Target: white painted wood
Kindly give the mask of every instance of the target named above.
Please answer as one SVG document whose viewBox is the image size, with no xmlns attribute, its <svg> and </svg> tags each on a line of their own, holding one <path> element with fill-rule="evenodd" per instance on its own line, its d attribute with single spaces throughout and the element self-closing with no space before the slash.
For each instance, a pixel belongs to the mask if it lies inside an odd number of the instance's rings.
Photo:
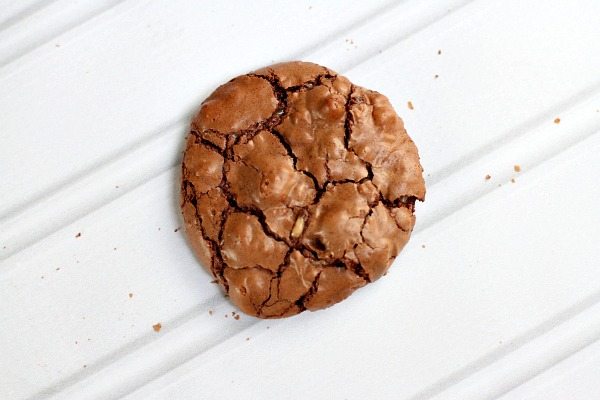
<svg viewBox="0 0 600 400">
<path fill-rule="evenodd" d="M 217 2 L 176 1 L 36 2 L 0 2 L 0 63 L 0 399 L 229 398 L 236 396 L 268 398 L 461 398 L 568 398 L 571 389 L 582 396 L 600 391 L 592 366 L 597 357 L 593 344 L 599 337 L 598 226 L 600 123 L 600 4 L 595 0 L 508 2 L 481 0 L 342 2 Z M 190 115 L 207 94 L 225 79 L 268 63 L 297 57 L 330 65 L 357 83 L 388 94 L 420 149 L 427 176 L 427 202 L 419 206 L 416 234 L 387 276 L 334 308 L 281 321 L 232 320 L 233 308 L 194 259 L 181 233 L 176 191 L 179 155 Z M 570 372 L 575 363 L 582 366 L 576 380 Z M 163 327 L 157 334 L 151 327 L 159 321 Z M 561 379 L 574 383 L 556 389 Z"/>
</svg>

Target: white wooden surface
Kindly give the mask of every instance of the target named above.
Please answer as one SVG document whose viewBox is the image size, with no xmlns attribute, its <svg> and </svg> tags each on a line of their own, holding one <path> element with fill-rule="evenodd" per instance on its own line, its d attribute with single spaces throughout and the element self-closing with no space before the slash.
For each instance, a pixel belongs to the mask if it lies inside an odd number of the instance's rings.
<svg viewBox="0 0 600 400">
<path fill-rule="evenodd" d="M 0 399 L 163 399 L 294 398 L 339 399 L 588 399 L 600 397 L 600 183 L 600 2 L 593 0 L 564 1 L 464 0 L 237 2 L 120 0 L 84 1 L 0 1 Z M 417 228 L 411 241 L 384 279 L 359 291 L 345 302 L 327 310 L 278 321 L 230 318 L 234 309 L 194 259 L 181 233 L 177 198 L 177 166 L 190 115 L 210 92 L 224 80 L 266 64 L 291 59 L 303 59 L 325 64 L 347 75 L 353 82 L 388 94 L 420 149 L 428 186 L 427 201 L 417 207 Z M 163 328 L 157 333 L 151 327 L 159 321 Z"/>
</svg>

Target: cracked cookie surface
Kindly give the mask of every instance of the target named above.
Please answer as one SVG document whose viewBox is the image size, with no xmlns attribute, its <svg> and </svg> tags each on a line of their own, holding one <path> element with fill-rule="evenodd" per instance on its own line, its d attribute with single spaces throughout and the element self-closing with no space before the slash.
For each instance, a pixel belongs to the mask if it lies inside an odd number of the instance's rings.
<svg viewBox="0 0 600 400">
<path fill-rule="evenodd" d="M 353 85 L 344 77 L 324 67 L 309 62 L 288 62 L 267 67 L 233 79 L 215 90 L 204 102 L 193 120 L 182 163 L 181 205 L 187 236 L 199 260 L 213 275 L 234 303 L 245 313 L 262 318 L 279 318 L 328 307 L 348 297 L 352 292 L 382 276 L 408 240 L 415 223 L 414 208 L 416 200 L 424 201 L 425 187 L 417 150 L 387 98 L 379 93 Z"/>
</svg>

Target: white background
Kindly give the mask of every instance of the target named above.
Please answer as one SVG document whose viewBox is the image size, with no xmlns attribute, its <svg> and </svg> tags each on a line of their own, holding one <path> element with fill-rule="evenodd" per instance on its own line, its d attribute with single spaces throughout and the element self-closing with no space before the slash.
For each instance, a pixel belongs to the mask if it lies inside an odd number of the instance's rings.
<svg viewBox="0 0 600 400">
<path fill-rule="evenodd" d="M 80 1 L 0 0 L 0 399 L 218 399 L 239 398 L 282 399 L 600 399 L 600 2 L 596 0 L 558 1 L 430 0 L 384 1 L 170 1 L 124 0 Z M 388 94 L 420 151 L 428 189 L 426 203 L 417 205 L 417 225 L 412 239 L 385 277 L 328 310 L 276 321 L 230 317 L 234 309 L 193 257 L 179 228 L 177 170 L 190 116 L 215 87 L 234 76 L 271 63 L 293 59 L 314 60 L 344 74 L 355 83 Z M 163 328 L 157 334 L 151 326 L 160 322 Z"/>
</svg>

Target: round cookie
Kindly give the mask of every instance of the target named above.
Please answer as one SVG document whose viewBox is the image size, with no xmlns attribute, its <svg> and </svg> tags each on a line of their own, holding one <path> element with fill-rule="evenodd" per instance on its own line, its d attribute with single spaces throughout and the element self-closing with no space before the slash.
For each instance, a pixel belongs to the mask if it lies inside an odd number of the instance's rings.
<svg viewBox="0 0 600 400">
<path fill-rule="evenodd" d="M 352 84 L 344 77 L 322 66 L 305 62 L 288 62 L 270 66 L 233 79 L 215 90 L 204 102 L 193 120 L 182 164 L 181 205 L 187 236 L 197 256 L 242 311 L 261 318 L 276 318 L 328 307 L 344 299 L 357 289 L 381 277 L 408 240 L 415 222 L 414 205 L 416 200 L 424 201 L 425 189 L 417 148 L 407 134 L 402 122 L 385 96 Z"/>
</svg>

